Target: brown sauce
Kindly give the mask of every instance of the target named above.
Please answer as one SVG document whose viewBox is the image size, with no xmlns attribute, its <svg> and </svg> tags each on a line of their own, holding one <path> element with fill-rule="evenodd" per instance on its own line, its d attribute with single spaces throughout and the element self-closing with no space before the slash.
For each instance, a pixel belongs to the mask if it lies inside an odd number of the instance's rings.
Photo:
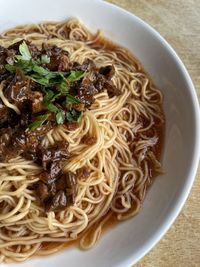
<svg viewBox="0 0 200 267">
<path fill-rule="evenodd" d="M 61 245 L 62 243 L 62 247 L 59 249 L 57 250 L 59 251 L 63 249 L 64 249 L 74 246 L 72 247 L 77 246 L 78 248 L 78 243 L 79 239 L 74 240 L 68 241 L 64 243 L 56 242 L 44 242 L 42 243 L 40 248 L 41 250 L 46 251 L 51 250 L 55 248 L 56 250 L 56 247 Z"/>
<path fill-rule="evenodd" d="M 58 252 L 67 248 L 75 247 L 80 248 L 79 243 L 81 236 L 78 239 L 65 242 L 66 243 L 52 242 L 43 242 L 41 245 L 40 249 L 44 251 L 46 251 L 51 250 L 62 244 L 62 247 L 58 249 L 57 253 Z M 102 230 L 103 234 L 104 233 L 110 229 L 112 226 L 112 228 L 116 226 L 119 223 L 121 223 L 116 217 L 114 213 L 112 213 L 103 225 Z M 89 231 L 94 232 L 96 228 L 96 223 L 89 228 Z M 97 222 L 99 223 L 101 220 Z M 104 218 L 103 216 L 102 221 Z"/>
</svg>

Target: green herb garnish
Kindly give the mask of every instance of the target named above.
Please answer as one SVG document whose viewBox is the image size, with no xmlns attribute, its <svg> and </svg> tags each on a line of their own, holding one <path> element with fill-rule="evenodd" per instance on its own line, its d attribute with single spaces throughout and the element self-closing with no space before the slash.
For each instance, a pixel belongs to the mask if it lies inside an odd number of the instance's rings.
<svg viewBox="0 0 200 267">
<path fill-rule="evenodd" d="M 42 55 L 41 58 L 41 64 L 46 64 L 50 63 L 50 58 L 46 55 Z"/>
<path fill-rule="evenodd" d="M 78 99 L 78 98 L 68 94 L 66 97 L 66 104 L 78 104 L 82 102 Z"/>
<path fill-rule="evenodd" d="M 58 113 L 59 111 L 59 109 L 52 103 L 47 103 L 49 104 L 45 105 L 48 110 L 54 113 Z"/>
<path fill-rule="evenodd" d="M 61 111 L 60 111 L 58 112 L 57 112 L 56 116 L 56 120 L 58 124 L 63 124 L 64 123 L 64 119 Z"/>
<path fill-rule="evenodd" d="M 77 111 L 74 109 L 66 113 L 66 117 L 69 122 L 73 122 L 78 121 L 79 118 L 81 114 L 81 112 Z"/>
<path fill-rule="evenodd" d="M 16 56 L 17 60 L 21 60 L 28 61 L 32 58 L 31 54 L 27 45 L 24 40 L 21 45 L 20 43 L 19 50 L 19 51 L 21 55 L 18 55 Z"/>
<path fill-rule="evenodd" d="M 81 71 L 71 71 L 70 75 L 67 77 L 67 80 L 72 82 L 77 81 L 84 77 L 86 74 L 85 72 Z"/>
<path fill-rule="evenodd" d="M 61 82 L 59 87 L 60 89 L 61 94 L 64 95 L 68 94 L 69 90 L 66 79 L 63 79 L 62 82 Z"/>
<path fill-rule="evenodd" d="M 32 122 L 29 126 L 29 127 L 31 130 L 35 130 L 39 127 L 41 127 L 44 123 L 45 122 L 46 122 L 50 115 L 48 112 L 47 114 L 41 115 L 36 118 L 35 121 Z"/>
<path fill-rule="evenodd" d="M 28 46 L 24 40 L 19 47 L 19 55 L 16 55 L 15 61 L 13 65 L 9 64 L 6 64 L 5 67 L 10 73 L 15 73 L 17 69 L 20 69 L 28 78 L 41 85 L 44 93 L 44 105 L 47 110 L 51 112 L 55 113 L 56 119 L 57 124 L 61 124 L 65 122 L 64 121 L 63 115 L 61 110 L 54 102 L 61 97 L 65 97 L 66 108 L 70 104 L 78 104 L 82 102 L 75 96 L 75 97 L 69 94 L 69 89 L 70 83 L 77 81 L 81 79 L 87 75 L 87 73 L 83 71 L 74 71 L 74 70 L 67 72 L 55 71 L 51 71 L 47 68 L 45 68 L 45 64 L 50 64 L 50 58 L 46 55 L 41 55 L 41 57 L 37 59 L 33 59 L 29 50 Z M 36 129 L 42 125 L 48 118 L 50 114 L 46 114 L 37 117 L 35 121 L 30 125 L 30 129 Z M 77 121 L 81 114 L 82 113 L 74 110 L 74 109 L 66 113 L 66 119 L 71 122 L 73 121 Z M 53 89 L 55 85 L 58 90 Z"/>
</svg>

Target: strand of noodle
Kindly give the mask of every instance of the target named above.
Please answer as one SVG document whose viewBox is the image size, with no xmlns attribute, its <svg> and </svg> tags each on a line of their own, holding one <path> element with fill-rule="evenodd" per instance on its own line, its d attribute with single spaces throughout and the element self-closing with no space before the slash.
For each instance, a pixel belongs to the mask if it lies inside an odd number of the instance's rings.
<svg viewBox="0 0 200 267">
<path fill-rule="evenodd" d="M 111 217 L 112 215 L 112 213 L 110 213 L 100 222 L 99 222 L 98 226 L 87 232 L 81 237 L 80 241 L 80 245 L 82 249 L 87 250 L 94 246 L 99 239 L 101 235 L 103 226 Z M 88 238 L 90 238 L 89 242 L 88 243 Z"/>
<path fill-rule="evenodd" d="M 12 109 L 18 114 L 20 114 L 21 113 L 17 106 L 14 105 L 10 103 L 4 95 L 3 92 L 3 88 L 4 82 L 1 82 L 0 85 L 0 97 L 2 101 L 5 105 L 11 109 Z"/>
<path fill-rule="evenodd" d="M 0 215 L 0 220 L 4 220 L 10 217 L 16 213 L 22 206 L 24 202 L 24 197 L 22 196 L 19 200 L 19 201 L 16 207 L 11 211 L 6 214 L 2 215 Z"/>
</svg>

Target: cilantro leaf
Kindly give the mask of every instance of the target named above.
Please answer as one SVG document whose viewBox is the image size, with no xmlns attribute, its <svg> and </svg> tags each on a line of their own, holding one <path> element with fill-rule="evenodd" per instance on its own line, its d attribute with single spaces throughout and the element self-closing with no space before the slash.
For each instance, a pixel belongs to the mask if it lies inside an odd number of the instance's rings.
<svg viewBox="0 0 200 267">
<path fill-rule="evenodd" d="M 42 55 L 41 58 L 41 64 L 46 64 L 50 63 L 50 57 L 49 57 L 46 55 Z"/>
<path fill-rule="evenodd" d="M 57 124 L 63 124 L 64 122 L 64 120 L 61 110 L 54 105 L 55 104 L 49 103 L 46 107 L 48 110 L 56 114 L 56 120 Z"/>
<path fill-rule="evenodd" d="M 39 76 L 41 75 L 35 74 L 33 75 L 29 76 L 31 75 L 26 76 L 29 77 L 29 78 L 37 83 L 38 83 L 44 86 L 48 86 L 49 84 L 49 80 L 44 77 Z"/>
<path fill-rule="evenodd" d="M 57 98 L 61 96 L 61 93 L 56 93 L 58 94 L 54 94 L 53 99 L 52 97 L 51 102 L 54 102 Z"/>
<path fill-rule="evenodd" d="M 15 63 L 16 68 L 19 68 L 20 69 L 26 74 L 32 71 L 34 66 L 34 61 L 30 60 L 31 61 L 22 60 L 18 60 L 16 64 Z"/>
<path fill-rule="evenodd" d="M 74 71 L 72 70 L 68 77 L 66 79 L 71 82 L 77 81 L 86 76 L 86 72 L 82 71 Z"/>
<path fill-rule="evenodd" d="M 56 114 L 56 118 L 57 124 L 63 124 L 64 123 L 64 119 L 61 111 L 60 111 Z"/>
<path fill-rule="evenodd" d="M 36 59 L 35 61 L 36 65 L 46 64 L 50 63 L 50 57 L 46 56 L 48 55 L 42 54 L 41 57 Z"/>
<path fill-rule="evenodd" d="M 16 69 L 17 68 L 13 65 L 7 64 L 5 65 L 5 69 L 12 73 L 15 73 Z"/>
<path fill-rule="evenodd" d="M 68 93 L 69 89 L 67 83 L 65 79 L 64 78 L 60 84 L 59 88 L 62 95 L 66 95 Z"/>
<path fill-rule="evenodd" d="M 44 103 L 46 105 L 47 105 L 51 102 L 54 102 L 56 99 L 57 98 L 62 95 L 60 94 L 62 93 L 58 93 L 56 94 L 51 90 L 45 90 Z"/>
<path fill-rule="evenodd" d="M 48 103 L 50 104 L 46 105 L 46 108 L 50 111 L 56 113 L 58 113 L 60 110 L 52 103 Z"/>
<path fill-rule="evenodd" d="M 81 112 L 77 111 L 73 109 L 73 110 L 70 111 L 66 113 L 66 117 L 69 122 L 74 122 L 78 120 L 81 114 Z"/>
<path fill-rule="evenodd" d="M 78 104 L 82 102 L 78 99 L 78 98 L 73 96 L 69 94 L 66 96 L 66 103 L 69 104 Z"/>
<path fill-rule="evenodd" d="M 44 121 L 36 121 L 32 122 L 29 126 L 29 128 L 33 131 L 42 126 L 43 122 Z"/>
<path fill-rule="evenodd" d="M 42 76 L 50 75 L 49 74 L 49 70 L 47 70 L 44 68 L 40 66 L 36 65 L 35 65 L 32 70 Z"/>
<path fill-rule="evenodd" d="M 54 96 L 54 92 L 51 90 L 46 90 L 45 93 L 46 93 L 43 100 L 44 100 L 44 104 L 47 105 L 49 104 Z"/>
<path fill-rule="evenodd" d="M 37 117 L 29 126 L 30 129 L 32 130 L 36 130 L 37 128 L 42 126 L 44 122 L 48 119 L 50 114 L 48 113 Z"/>
<path fill-rule="evenodd" d="M 17 55 L 16 57 L 18 60 L 22 60 L 29 61 L 32 57 L 28 47 L 25 41 L 23 41 L 21 45 L 20 43 L 19 50 L 19 51 L 21 55 Z"/>
<path fill-rule="evenodd" d="M 5 67 L 9 72 L 14 73 L 16 72 L 16 69 L 20 69 L 22 70 L 24 74 L 28 74 L 26 73 L 31 72 L 34 66 L 33 62 L 32 61 L 31 59 L 30 61 L 22 60 L 21 59 L 17 61 L 17 63 L 16 61 L 14 65 L 6 64 Z"/>
</svg>

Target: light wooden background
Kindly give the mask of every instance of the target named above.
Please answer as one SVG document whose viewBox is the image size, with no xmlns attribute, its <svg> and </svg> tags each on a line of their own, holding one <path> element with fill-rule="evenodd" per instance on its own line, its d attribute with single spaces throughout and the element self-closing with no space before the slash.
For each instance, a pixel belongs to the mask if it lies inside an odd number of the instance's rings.
<svg viewBox="0 0 200 267">
<path fill-rule="evenodd" d="M 122 7 L 140 17 L 156 29 L 172 46 L 181 58 L 190 74 L 195 86 L 199 100 L 200 100 L 200 0 L 110 0 L 108 1 Z M 165 236 L 154 249 L 143 258 L 135 267 L 200 267 L 200 167 L 197 173 L 196 179 L 189 197 L 181 213 L 178 217 L 173 225 Z"/>
</svg>

